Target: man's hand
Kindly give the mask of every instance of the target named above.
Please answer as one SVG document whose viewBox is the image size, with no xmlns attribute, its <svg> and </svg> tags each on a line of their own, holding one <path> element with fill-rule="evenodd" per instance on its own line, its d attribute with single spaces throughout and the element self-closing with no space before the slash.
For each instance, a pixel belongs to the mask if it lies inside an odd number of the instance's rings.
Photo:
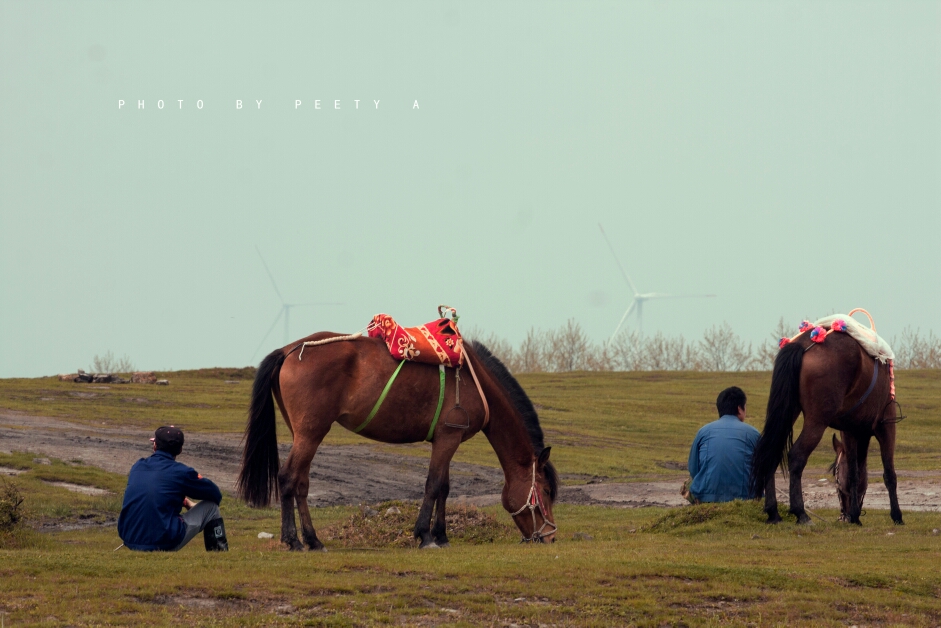
<svg viewBox="0 0 941 628">
<path fill-rule="evenodd" d="M 183 503 L 183 507 L 187 509 L 187 510 L 192 508 L 197 503 L 191 500 L 187 497 L 185 497 Z"/>
</svg>

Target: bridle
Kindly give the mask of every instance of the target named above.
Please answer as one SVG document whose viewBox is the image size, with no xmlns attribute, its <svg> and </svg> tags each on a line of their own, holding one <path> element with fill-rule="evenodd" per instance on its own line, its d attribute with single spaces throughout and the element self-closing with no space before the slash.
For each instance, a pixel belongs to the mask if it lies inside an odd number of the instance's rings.
<svg viewBox="0 0 941 628">
<path fill-rule="evenodd" d="M 841 475 L 840 472 L 840 463 L 843 456 L 843 452 L 839 452 L 834 467 L 834 478 L 839 496 L 840 488 Z M 848 520 L 844 510 L 842 500 L 840 500 L 840 514 L 839 521 L 844 522 Z M 866 516 L 866 511 L 861 509 L 859 517 Z"/>
<path fill-rule="evenodd" d="M 546 514 L 547 511 L 536 483 L 536 463 L 534 461 L 532 471 L 532 484 L 526 502 L 521 508 L 510 514 L 514 517 L 522 513 L 528 508 L 531 514 L 533 523 L 533 534 L 529 537 L 523 536 L 520 543 L 535 543 L 545 537 L 555 533 L 558 529 L 554 522 L 550 521 Z M 538 508 L 544 521 L 542 525 L 536 530 L 536 522 L 535 513 Z M 547 526 L 551 526 L 551 531 L 547 533 L 543 533 Z"/>
<path fill-rule="evenodd" d="M 843 455 L 843 451 L 840 451 L 837 456 L 836 462 L 834 464 L 834 478 L 839 498 L 840 488 L 840 465 Z M 840 498 L 840 514 L 839 521 L 843 522 L 847 521 L 846 513 L 843 508 L 843 500 Z"/>
</svg>

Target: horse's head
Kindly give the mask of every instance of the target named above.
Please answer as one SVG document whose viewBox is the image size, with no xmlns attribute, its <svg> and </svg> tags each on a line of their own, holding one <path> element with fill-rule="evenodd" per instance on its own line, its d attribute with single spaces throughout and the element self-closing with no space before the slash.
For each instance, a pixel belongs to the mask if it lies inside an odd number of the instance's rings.
<svg viewBox="0 0 941 628">
<path fill-rule="evenodd" d="M 550 447 L 545 447 L 534 461 L 529 472 L 510 478 L 504 486 L 502 497 L 503 506 L 510 512 L 522 535 L 522 542 L 534 542 L 549 543 L 554 542 L 557 529 L 552 512 L 552 505 L 557 495 L 558 479 L 555 469 L 549 461 Z"/>
<path fill-rule="evenodd" d="M 840 502 L 840 521 L 846 521 L 846 514 L 849 508 L 848 465 L 844 444 L 838 439 L 836 434 L 833 434 L 832 443 L 836 456 L 834 463 L 828 468 L 833 474 L 838 495 Z"/>
</svg>

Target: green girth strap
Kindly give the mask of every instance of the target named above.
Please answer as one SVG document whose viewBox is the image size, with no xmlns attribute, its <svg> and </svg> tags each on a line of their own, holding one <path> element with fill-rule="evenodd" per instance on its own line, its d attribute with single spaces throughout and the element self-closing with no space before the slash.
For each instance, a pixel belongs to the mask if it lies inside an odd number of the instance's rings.
<svg viewBox="0 0 941 628">
<path fill-rule="evenodd" d="M 392 385 L 398 374 L 406 360 L 402 360 L 388 381 L 371 411 L 363 423 L 353 430 L 355 434 L 361 432 L 372 420 L 378 412 Z"/>
<path fill-rule="evenodd" d="M 445 369 L 443 365 L 439 365 L 439 379 L 440 385 L 438 402 L 434 417 L 425 440 L 429 442 L 432 441 L 436 425 L 439 419 L 443 405 L 445 393 Z"/>
</svg>

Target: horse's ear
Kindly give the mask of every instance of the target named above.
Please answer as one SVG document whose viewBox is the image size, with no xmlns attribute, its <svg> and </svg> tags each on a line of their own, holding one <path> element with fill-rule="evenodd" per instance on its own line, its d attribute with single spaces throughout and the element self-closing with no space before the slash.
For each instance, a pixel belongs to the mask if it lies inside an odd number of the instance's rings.
<svg viewBox="0 0 941 628">
<path fill-rule="evenodd" d="M 843 444 L 838 438 L 835 432 L 832 437 L 832 444 L 833 448 L 836 453 L 840 453 L 843 449 Z"/>
<path fill-rule="evenodd" d="M 545 447 L 540 454 L 538 459 L 538 463 L 540 467 L 544 466 L 548 462 L 551 449 L 551 447 Z"/>
</svg>

